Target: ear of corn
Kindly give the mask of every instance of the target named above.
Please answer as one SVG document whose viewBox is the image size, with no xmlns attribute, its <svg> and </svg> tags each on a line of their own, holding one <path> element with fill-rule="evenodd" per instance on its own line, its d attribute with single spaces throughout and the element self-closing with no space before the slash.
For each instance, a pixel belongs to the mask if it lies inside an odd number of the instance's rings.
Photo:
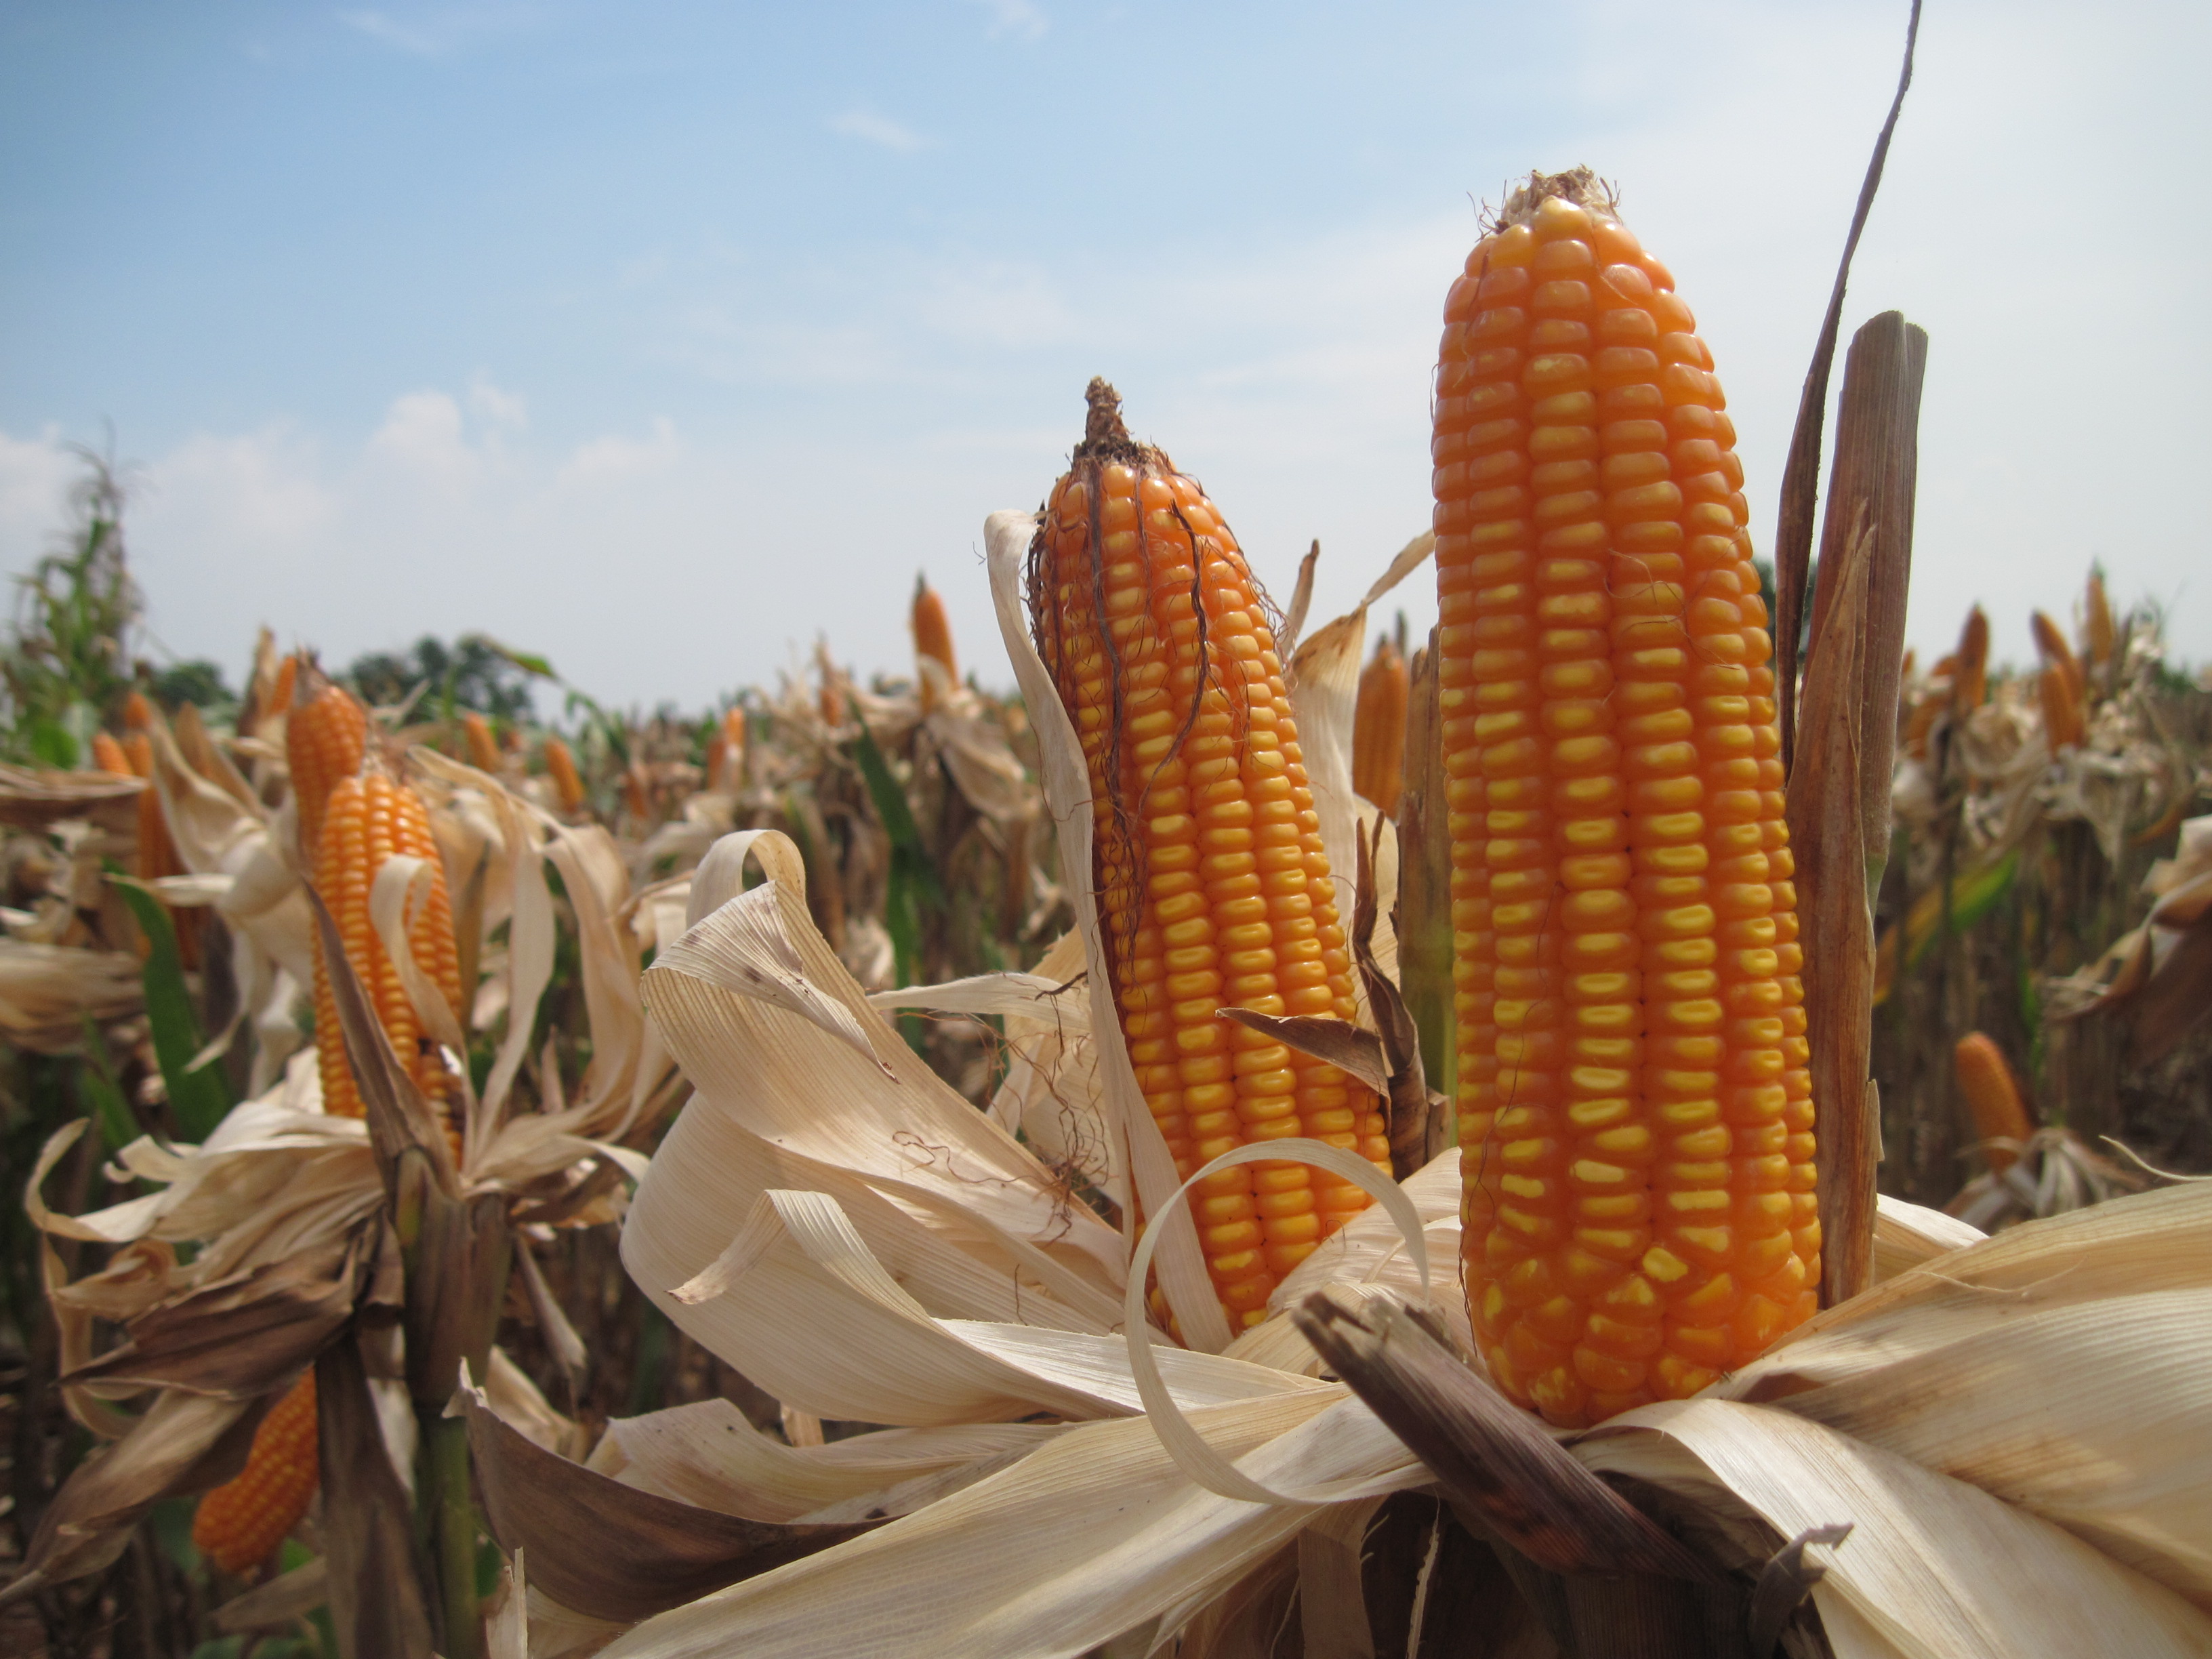
<svg viewBox="0 0 2212 1659">
<path fill-rule="evenodd" d="M 1986 700 L 1989 626 L 1986 616 L 1978 604 L 1970 609 L 1955 656 L 1955 667 L 1952 682 L 1952 708 L 1954 719 L 1962 720 Z"/>
<path fill-rule="evenodd" d="M 239 1575 L 265 1561 L 300 1522 L 319 1480 L 315 1374 L 305 1372 L 269 1412 L 256 1431 L 245 1467 L 238 1476 L 204 1494 L 196 1508 L 192 1528 L 194 1543 L 225 1572 Z"/>
<path fill-rule="evenodd" d="M 2033 1133 L 2034 1127 L 2017 1082 L 2001 1049 L 1989 1036 L 1976 1030 L 1959 1041 L 1954 1048 L 1954 1076 L 1972 1115 L 1984 1159 L 1992 1171 L 2001 1175 L 2018 1160 L 2016 1149 L 1991 1144 L 2001 1139 L 2023 1146 Z"/>
<path fill-rule="evenodd" d="M 462 724 L 470 763 L 479 770 L 495 775 L 500 771 L 500 754 L 489 724 L 481 714 L 471 711 L 463 714 Z"/>
<path fill-rule="evenodd" d="M 1395 641 L 1386 636 L 1360 678 L 1355 708 L 1352 768 L 1354 790 L 1387 816 L 1395 817 L 1404 775 L 1407 714 L 1410 683 L 1406 659 Z"/>
<path fill-rule="evenodd" d="M 930 672 L 922 665 L 925 659 L 941 670 L 945 686 L 957 685 L 958 678 L 949 623 L 941 596 L 927 584 L 926 578 L 918 577 L 911 614 L 911 624 L 917 659 L 918 693 L 921 708 L 926 712 L 935 706 L 940 695 Z"/>
<path fill-rule="evenodd" d="M 318 849 L 315 887 L 333 916 L 349 961 L 362 982 L 393 1048 L 428 1099 L 452 1103 L 453 1085 L 438 1047 L 429 1040 L 370 920 L 369 891 L 384 860 L 398 854 L 422 858 L 430 865 L 429 890 L 408 937 L 419 965 L 442 993 L 458 1020 L 463 1016 L 458 952 L 446 883 L 426 809 L 414 789 L 374 769 L 341 781 L 331 793 Z M 343 1046 L 326 963 L 318 952 L 314 989 L 318 1055 L 326 1112 L 359 1117 L 364 1109 Z"/>
<path fill-rule="evenodd" d="M 1086 436 L 1052 494 L 1031 552 L 1029 598 L 1036 641 L 1082 743 L 1093 787 L 1095 882 L 1118 1009 L 1141 1091 L 1181 1174 L 1241 1144 L 1305 1134 L 1355 1151 L 1388 1171 L 1389 1146 L 1375 1095 L 1336 1069 L 1217 1018 L 1224 1005 L 1280 1014 L 1354 1017 L 1349 959 L 1267 610 L 1237 544 L 1200 489 L 1158 452 L 1129 439 L 1112 388 L 1093 380 Z M 1202 1248 L 1232 1329 L 1257 1321 L 1279 1279 L 1367 1201 L 1359 1190 L 1296 1163 L 1243 1166 L 1208 1179 L 1193 1202 Z"/>
<path fill-rule="evenodd" d="M 741 787 L 746 775 L 747 752 L 747 728 L 745 714 L 741 708 L 733 707 L 724 713 L 722 730 L 726 745 L 723 759 L 722 787 L 733 792 Z"/>
<path fill-rule="evenodd" d="M 2101 669 L 2113 659 L 2117 645 L 2117 625 L 2107 596 L 2101 568 L 2093 566 L 2087 582 L 2085 608 L 2084 639 L 2090 665 Z"/>
<path fill-rule="evenodd" d="M 1668 272 L 1620 223 L 1589 173 L 1534 178 L 1473 254 L 1447 300 L 1435 438 L 1441 693 L 1452 862 L 1467 1285 L 1478 1337 L 1500 1386 L 1559 1425 L 1585 1425 L 1647 1401 L 1692 1395 L 1813 1312 L 1820 1269 L 1808 1060 L 1768 638 L 1731 426 L 1707 351 Z"/>
<path fill-rule="evenodd" d="M 544 741 L 543 753 L 547 775 L 552 781 L 561 811 L 564 814 L 574 814 L 582 808 L 585 799 L 585 791 L 569 746 L 558 737 L 548 736 Z"/>
<path fill-rule="evenodd" d="M 324 678 L 310 665 L 295 681 L 295 702 L 286 726 L 287 754 L 295 805 L 300 852 L 304 867 L 314 869 L 326 800 L 337 783 L 359 773 L 367 750 L 368 713 L 350 693 Z"/>
<path fill-rule="evenodd" d="M 136 852 L 132 873 L 141 881 L 152 881 L 185 872 L 167 825 L 159 793 L 151 787 L 141 791 L 136 799 Z M 125 734 L 119 744 L 103 732 L 95 736 L 94 756 L 101 755 L 100 742 L 105 739 L 108 759 L 119 760 L 121 771 L 150 781 L 155 775 L 154 757 L 149 732 L 153 712 L 143 696 L 133 691 L 125 705 Z M 193 971 L 200 966 L 197 917 L 175 928 L 180 966 Z M 163 912 L 176 924 L 176 910 L 164 904 Z"/>
<path fill-rule="evenodd" d="M 92 758 L 94 769 L 125 776 L 137 775 L 121 744 L 108 732 L 94 732 L 91 743 Z"/>
</svg>

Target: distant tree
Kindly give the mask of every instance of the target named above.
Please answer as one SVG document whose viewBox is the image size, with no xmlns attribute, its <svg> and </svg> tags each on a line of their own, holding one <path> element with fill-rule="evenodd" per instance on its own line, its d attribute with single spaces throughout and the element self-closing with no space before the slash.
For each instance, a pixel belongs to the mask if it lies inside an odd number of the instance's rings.
<svg viewBox="0 0 2212 1659">
<path fill-rule="evenodd" d="M 206 659 L 191 659 L 173 664 L 153 673 L 151 689 L 155 699 L 168 709 L 189 702 L 204 709 L 234 707 L 239 697 L 228 685 L 220 665 Z"/>
<path fill-rule="evenodd" d="M 461 708 L 508 720 L 520 718 L 530 712 L 529 676 L 481 635 L 470 635 L 449 644 L 425 635 L 408 653 L 372 653 L 356 659 L 342 676 L 365 701 L 374 705 L 398 704 L 421 688 L 422 714 L 445 719 Z"/>
</svg>

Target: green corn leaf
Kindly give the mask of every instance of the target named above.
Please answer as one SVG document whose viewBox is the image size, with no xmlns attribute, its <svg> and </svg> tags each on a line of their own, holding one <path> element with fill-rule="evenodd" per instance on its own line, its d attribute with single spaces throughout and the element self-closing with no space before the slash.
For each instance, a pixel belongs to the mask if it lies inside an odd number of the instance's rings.
<svg viewBox="0 0 2212 1659">
<path fill-rule="evenodd" d="M 154 1048 L 180 1133 L 189 1140 L 204 1141 L 234 1105 L 225 1073 L 213 1062 L 192 1070 L 191 1063 L 206 1042 L 185 978 L 173 926 L 160 902 L 141 885 L 126 878 L 113 883 L 152 947 L 143 970 L 143 990 Z"/>
</svg>

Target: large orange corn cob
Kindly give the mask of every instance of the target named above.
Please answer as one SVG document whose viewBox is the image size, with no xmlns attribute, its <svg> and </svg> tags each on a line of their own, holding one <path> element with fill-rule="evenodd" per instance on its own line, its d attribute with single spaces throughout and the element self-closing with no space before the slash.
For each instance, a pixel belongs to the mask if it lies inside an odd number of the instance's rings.
<svg viewBox="0 0 2212 1659">
<path fill-rule="evenodd" d="M 2000 1048 L 1990 1036 L 1976 1030 L 1959 1041 L 1954 1050 L 1954 1075 L 1972 1114 L 1985 1161 L 1992 1171 L 2001 1175 L 2018 1160 L 2017 1146 L 2024 1146 L 2035 1129 L 2017 1082 Z M 1990 1144 L 2000 1140 L 2014 1143 L 2014 1147 Z"/>
<path fill-rule="evenodd" d="M 295 678 L 295 699 L 286 727 L 287 754 L 295 805 L 300 854 L 304 868 L 316 868 L 319 838 L 328 797 L 340 781 L 354 776 L 361 769 L 367 749 L 368 714 L 358 700 L 307 664 Z"/>
<path fill-rule="evenodd" d="M 1591 174 L 1534 176 L 1470 257 L 1447 298 L 1435 434 L 1441 697 L 1452 871 L 1467 1289 L 1480 1345 L 1500 1387 L 1559 1425 L 1585 1425 L 1644 1401 L 1692 1395 L 1811 1314 L 1820 1274 L 1808 1059 L 1768 637 L 1730 424 L 1709 355 L 1668 272 L 1620 224 Z"/>
<path fill-rule="evenodd" d="M 1300 1135 L 1319 1138 L 1389 1167 L 1389 1144 L 1375 1095 L 1332 1067 L 1217 1017 L 1224 1005 L 1284 1014 L 1354 1017 L 1351 967 L 1264 600 L 1218 509 L 1159 452 L 1129 439 L 1111 387 L 1092 381 L 1086 435 L 1052 494 L 1030 555 L 1029 599 L 1038 647 L 1082 742 L 1093 788 L 1095 886 L 1117 1004 L 1139 1084 L 1181 1175 L 1243 1143 Z M 1243 1165 L 1209 1179 L 1194 1199 L 1202 1249 L 1232 1329 L 1257 1321 L 1279 1279 L 1367 1201 L 1359 1189 L 1298 1164 Z"/>
<path fill-rule="evenodd" d="M 470 764 L 481 771 L 495 775 L 500 770 L 501 756 L 489 724 L 481 714 L 471 711 L 462 714 L 463 732 Z"/>
<path fill-rule="evenodd" d="M 1386 635 L 1360 678 L 1355 708 L 1352 775 L 1356 793 L 1376 805 L 1386 816 L 1395 817 L 1402 787 L 1409 681 L 1407 664 L 1397 642 Z"/>
<path fill-rule="evenodd" d="M 919 575 L 910 617 L 917 661 L 918 688 L 921 707 L 926 711 L 935 706 L 940 696 L 929 671 L 922 666 L 923 659 L 934 663 L 942 672 L 945 686 L 957 685 L 957 672 L 948 619 L 941 596 L 927 584 L 926 578 Z"/>
<path fill-rule="evenodd" d="M 224 1571 L 238 1575 L 265 1561 L 293 1529 L 305 1511 L 319 1480 L 315 1378 L 312 1370 L 306 1371 L 270 1410 L 256 1430 L 246 1466 L 238 1476 L 204 1494 L 197 1506 L 191 1531 L 195 1544 Z"/>
<path fill-rule="evenodd" d="M 547 775 L 552 780 L 561 811 L 565 815 L 573 815 L 581 809 L 585 801 L 585 791 L 569 746 L 561 738 L 549 735 L 544 744 L 544 757 Z"/>
<path fill-rule="evenodd" d="M 359 976 L 396 1053 L 431 1101 L 452 1103 L 453 1082 L 438 1047 L 429 1040 L 370 920 L 371 886 L 386 858 L 410 854 L 429 862 L 429 892 L 408 936 L 416 960 L 439 988 L 459 1020 L 462 1009 L 456 943 L 446 883 L 423 802 L 412 788 L 372 769 L 339 782 L 330 793 L 318 852 L 314 884 L 337 927 L 348 959 Z M 364 1110 L 341 1036 L 326 965 L 318 951 L 315 977 L 315 1024 L 325 1112 L 359 1117 Z"/>
</svg>

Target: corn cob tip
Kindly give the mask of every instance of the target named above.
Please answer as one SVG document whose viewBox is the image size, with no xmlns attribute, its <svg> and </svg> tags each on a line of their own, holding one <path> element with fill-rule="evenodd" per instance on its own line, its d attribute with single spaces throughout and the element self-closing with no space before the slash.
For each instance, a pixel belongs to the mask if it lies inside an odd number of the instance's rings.
<svg viewBox="0 0 2212 1659">
<path fill-rule="evenodd" d="M 1113 386 L 1102 377 L 1093 376 L 1085 391 L 1087 413 L 1085 436 L 1073 453 L 1074 460 L 1091 459 L 1136 461 L 1143 458 L 1146 447 L 1137 443 L 1128 432 L 1121 412 L 1121 398 Z"/>
<path fill-rule="evenodd" d="M 1595 216 L 1611 220 L 1617 218 L 1618 196 L 1614 189 L 1587 167 L 1577 167 L 1553 175 L 1533 170 L 1525 184 L 1516 186 L 1508 197 L 1504 208 L 1485 229 L 1492 231 L 1532 222 L 1547 201 L 1559 200 Z"/>
</svg>

